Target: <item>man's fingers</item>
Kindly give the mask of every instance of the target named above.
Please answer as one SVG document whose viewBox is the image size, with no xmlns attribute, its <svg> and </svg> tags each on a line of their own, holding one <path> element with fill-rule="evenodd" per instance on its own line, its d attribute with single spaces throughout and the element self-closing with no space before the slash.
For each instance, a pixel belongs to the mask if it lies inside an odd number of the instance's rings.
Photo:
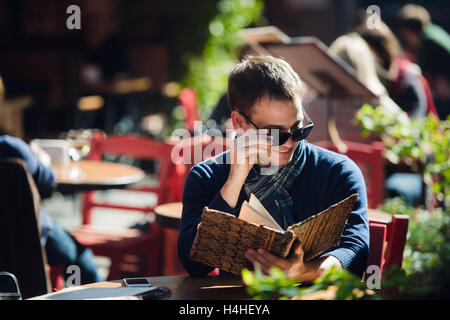
<svg viewBox="0 0 450 320">
<path fill-rule="evenodd" d="M 261 269 L 266 271 L 268 273 L 274 265 L 282 270 L 287 270 L 290 266 L 290 262 L 284 259 L 275 256 L 262 249 L 256 251 L 252 249 L 248 249 L 246 253 L 245 252 L 245 257 L 256 266 L 255 264 L 260 265 Z"/>
<path fill-rule="evenodd" d="M 302 246 L 300 242 L 296 242 L 294 245 L 293 252 L 293 257 L 292 255 L 291 259 L 297 259 L 301 258 L 301 260 L 303 260 L 304 252 Z"/>
<path fill-rule="evenodd" d="M 267 265 L 275 266 L 283 270 L 285 270 L 289 268 L 291 263 L 287 260 L 278 257 L 268 252 L 263 249 L 258 249 L 257 253 L 261 258 L 261 259 L 265 261 Z"/>
</svg>

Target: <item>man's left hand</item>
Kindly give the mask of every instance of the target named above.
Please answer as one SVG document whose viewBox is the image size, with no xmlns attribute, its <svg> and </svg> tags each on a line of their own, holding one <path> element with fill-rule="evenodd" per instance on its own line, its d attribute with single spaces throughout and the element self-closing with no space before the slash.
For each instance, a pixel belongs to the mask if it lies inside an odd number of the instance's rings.
<svg viewBox="0 0 450 320">
<path fill-rule="evenodd" d="M 268 252 L 263 249 L 259 249 L 256 251 L 252 249 L 248 249 L 245 254 L 245 257 L 256 267 L 258 266 L 264 274 L 268 275 L 271 268 L 275 266 L 282 270 L 286 272 L 288 278 L 292 278 L 301 279 L 306 272 L 306 266 L 303 260 L 304 252 L 300 243 L 297 243 L 294 247 L 293 253 L 290 257 L 286 259 L 280 258 Z"/>
</svg>

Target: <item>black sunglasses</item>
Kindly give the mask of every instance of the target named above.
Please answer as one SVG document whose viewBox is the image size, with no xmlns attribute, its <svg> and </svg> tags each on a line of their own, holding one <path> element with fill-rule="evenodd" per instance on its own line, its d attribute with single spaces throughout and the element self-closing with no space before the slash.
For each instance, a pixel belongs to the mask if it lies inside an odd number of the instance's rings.
<svg viewBox="0 0 450 320">
<path fill-rule="evenodd" d="M 303 112 L 306 116 L 308 123 L 307 125 L 296 129 L 291 132 L 280 131 L 280 129 L 269 129 L 269 136 L 273 137 L 272 144 L 274 146 L 283 145 L 291 136 L 294 142 L 300 141 L 306 138 L 309 134 L 314 126 L 313 122 L 304 109 Z M 262 129 L 254 123 L 247 115 L 239 111 L 239 113 L 257 129 Z"/>
</svg>

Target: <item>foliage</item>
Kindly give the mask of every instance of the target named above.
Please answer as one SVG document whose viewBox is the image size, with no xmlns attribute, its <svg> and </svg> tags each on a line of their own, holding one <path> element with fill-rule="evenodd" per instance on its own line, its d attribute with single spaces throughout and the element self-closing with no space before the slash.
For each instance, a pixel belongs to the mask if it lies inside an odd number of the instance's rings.
<svg viewBox="0 0 450 320">
<path fill-rule="evenodd" d="M 247 269 L 243 269 L 242 274 L 243 281 L 247 286 L 247 294 L 257 300 L 273 300 L 277 299 L 284 300 L 297 296 L 300 290 L 295 286 L 299 281 L 287 279 L 284 272 L 275 267 L 270 270 L 270 275 L 266 276 L 257 267 L 253 273 Z"/>
<path fill-rule="evenodd" d="M 391 203 L 383 206 L 383 209 L 394 214 L 398 214 L 401 208 L 406 208 L 405 212 L 410 216 L 407 241 L 405 246 L 402 269 L 394 268 L 386 271 L 386 276 L 382 284 L 382 288 L 397 288 L 399 298 L 435 298 L 450 297 L 450 271 L 448 267 L 450 260 L 450 212 L 446 211 L 442 208 L 438 208 L 431 212 L 418 208 L 407 207 L 400 198 L 388 199 Z M 398 204 L 397 207 L 392 204 Z"/>
<path fill-rule="evenodd" d="M 422 119 L 412 119 L 405 123 L 399 122 L 397 116 L 384 112 L 381 107 L 374 108 L 366 104 L 360 109 L 355 118 L 355 122 L 361 125 L 363 134 L 375 133 L 379 135 L 387 147 L 386 157 L 393 163 L 403 162 L 410 165 L 412 169 L 421 174 L 425 183 L 429 186 L 439 201 L 441 206 L 430 211 L 406 206 L 401 198 L 387 199 L 381 209 L 392 214 L 408 214 L 410 218 L 407 242 L 405 248 L 402 269 L 394 268 L 387 271 L 382 286 L 387 289 L 392 288 L 396 289 L 399 298 L 441 298 L 450 296 L 450 271 L 448 267 L 450 259 L 450 117 L 445 121 L 438 121 L 433 115 Z"/>
<path fill-rule="evenodd" d="M 245 268 L 242 272 L 242 277 L 244 282 L 247 286 L 247 292 L 249 296 L 256 300 L 261 300 L 276 299 L 285 300 L 295 298 L 295 299 L 325 290 L 332 286 L 336 287 L 335 298 L 339 300 L 352 299 L 376 299 L 377 295 L 372 291 L 367 290 L 365 283 L 358 277 L 346 270 L 335 267 L 323 272 L 321 276 L 316 279 L 310 287 L 298 287 L 298 280 L 286 278 L 286 273 L 275 267 L 270 270 L 270 274 L 266 276 L 257 268 L 253 273 Z"/>
<path fill-rule="evenodd" d="M 387 147 L 386 158 L 396 164 L 403 162 L 411 166 L 411 168 L 422 175 L 424 181 L 431 189 L 440 203 L 445 207 L 449 207 L 450 201 L 450 117 L 444 121 L 440 121 L 431 115 L 421 119 L 415 119 L 411 118 L 409 122 L 405 122 L 398 121 L 398 115 L 387 113 L 380 107 L 374 108 L 366 103 L 358 112 L 355 118 L 355 122 L 361 126 L 363 135 L 374 133 L 378 134 Z"/>
<path fill-rule="evenodd" d="M 300 291 L 299 296 L 308 295 L 323 290 L 327 290 L 331 285 L 337 288 L 335 295 L 335 299 L 340 300 L 359 300 L 378 299 L 379 297 L 376 292 L 367 289 L 366 284 L 361 278 L 344 269 L 340 269 L 335 266 L 323 272 L 321 276 L 316 279 L 311 287 L 303 288 Z"/>
<path fill-rule="evenodd" d="M 237 37 L 237 32 L 241 29 L 250 25 L 259 19 L 263 8 L 263 0 L 220 0 L 217 4 L 218 14 L 209 23 L 209 37 L 203 49 L 201 55 L 191 57 L 188 66 L 188 70 L 181 82 L 181 87 L 193 87 L 198 95 L 199 105 L 202 112 L 206 115 L 217 102 L 222 94 L 226 91 L 227 83 L 227 76 L 234 64 L 237 62 L 239 50 L 242 45 L 241 40 Z"/>
</svg>

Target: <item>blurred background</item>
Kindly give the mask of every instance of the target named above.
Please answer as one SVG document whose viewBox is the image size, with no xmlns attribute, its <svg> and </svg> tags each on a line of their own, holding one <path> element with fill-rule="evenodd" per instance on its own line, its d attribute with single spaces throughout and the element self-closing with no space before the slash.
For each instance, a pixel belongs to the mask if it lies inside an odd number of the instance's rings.
<svg viewBox="0 0 450 320">
<path fill-rule="evenodd" d="M 88 1 L 74 0 L 0 0 L 0 73 L 4 82 L 7 101 L 14 101 L 20 104 L 16 122 L 15 133 L 25 139 L 57 136 L 70 128 L 99 128 L 108 132 L 149 132 L 148 125 L 153 126 L 149 133 L 159 135 L 170 124 L 172 129 L 182 116 L 177 110 L 179 89 L 188 86 L 198 89 L 201 117 L 206 120 L 226 88 L 226 75 L 231 65 L 238 60 L 242 42 L 234 33 L 238 28 L 271 25 L 276 26 L 290 37 L 303 36 L 315 36 L 328 45 L 351 28 L 360 10 L 364 11 L 374 1 L 340 0 L 242 0 L 228 1 L 206 0 L 183 1 L 179 0 L 151 1 L 139 0 L 131 1 L 109 0 Z M 446 30 L 450 29 L 450 5 L 446 0 L 414 1 L 424 6 L 430 14 L 433 22 Z M 405 1 L 377 1 L 383 19 L 400 38 L 398 14 Z M 70 15 L 65 10 L 73 3 L 81 8 L 81 30 L 69 30 L 65 24 Z M 113 82 L 122 79 L 133 79 L 122 88 L 114 87 Z M 150 118 L 142 125 L 142 118 L 157 113 L 159 118 Z M 200 57 L 207 58 L 198 63 Z M 30 99 L 13 100 L 26 97 Z"/>
<path fill-rule="evenodd" d="M 168 161 L 174 143 L 167 140 L 176 128 L 184 128 L 195 133 L 195 120 L 203 121 L 203 127 L 225 129 L 230 113 L 226 99 L 227 75 L 241 57 L 255 49 L 238 34 L 241 29 L 273 26 L 292 39 L 298 37 L 315 37 L 326 56 L 331 56 L 366 87 L 373 98 L 318 94 L 311 85 L 304 93 L 303 103 L 315 126 L 307 140 L 326 148 L 346 154 L 356 162 L 363 172 L 368 190 L 369 208 L 376 210 L 387 198 L 402 196 L 406 202 L 389 202 L 386 211 L 410 215 L 414 233 L 405 250 L 407 271 L 433 276 L 429 283 L 442 283 L 443 278 L 450 289 L 448 213 L 450 206 L 449 120 L 445 121 L 450 112 L 450 2 L 443 0 L 411 1 L 314 0 L 0 0 L 0 158 L 11 157 L 9 146 L 20 146 L 19 152 L 25 160 L 36 161 L 20 152 L 33 151 L 46 166 L 59 164 L 39 156 L 45 154 L 10 141 L 7 134 L 29 142 L 38 139 L 70 141 L 70 148 L 58 145 L 62 158 L 72 160 L 69 175 L 83 173 L 77 166 L 85 160 L 112 161 L 140 168 L 145 172 L 144 182 L 159 186 L 158 194 L 124 195 L 107 181 L 99 190 L 74 181 L 71 193 L 61 189 L 64 182 L 60 174 L 56 176 L 57 191 L 42 198 L 42 210 L 46 209 L 52 219 L 67 229 L 86 227 L 94 190 L 101 200 L 121 200 L 117 207 L 96 208 L 93 221 L 103 228 L 110 229 L 111 257 L 102 260 L 96 249 L 107 242 L 104 229 L 98 244 L 84 234 L 75 237 L 84 245 L 93 248 L 101 279 L 118 279 L 125 274 L 137 276 L 185 274 L 176 255 L 177 230 L 172 226 L 155 229 L 155 205 L 181 201 L 185 178 L 191 166 Z M 115 260 L 117 236 L 145 241 L 153 232 L 157 237 L 138 254 L 130 249 L 131 261 Z M 432 220 L 424 226 L 412 218 L 419 216 L 405 205 L 446 213 L 429 215 L 447 227 L 440 247 L 434 243 L 437 223 Z M 384 23 L 374 30 L 370 28 L 370 6 L 376 9 Z M 102 154 L 112 137 L 120 150 L 112 157 Z M 3 210 L 17 216 L 12 204 L 20 204 L 23 198 L 21 190 Z M 204 147 L 212 140 L 204 134 L 199 141 L 194 139 L 187 142 Z M 11 181 L 2 184 L 5 198 L 17 179 L 11 175 Z M 142 202 L 144 208 L 132 215 L 121 212 Z M 317 57 L 311 56 L 293 61 L 306 66 Z M 134 261 L 140 268 L 121 268 L 125 261 L 131 265 Z M 442 269 L 434 269 L 430 261 L 442 261 Z M 170 169 L 159 175 L 161 163 L 169 164 Z M 383 111 L 376 111 L 368 105 L 381 106 Z M 398 114 L 397 110 L 404 111 L 405 123 Z M 121 139 L 127 133 L 140 135 Z M 404 244 L 399 252 L 401 264 Z M 407 224 L 402 237 L 406 240 Z M 85 282 L 100 281 L 94 277 Z M 104 173 L 102 168 L 91 171 Z M 46 289 L 29 294 L 44 293 Z M 338 77 L 333 84 L 340 85 Z"/>
</svg>

